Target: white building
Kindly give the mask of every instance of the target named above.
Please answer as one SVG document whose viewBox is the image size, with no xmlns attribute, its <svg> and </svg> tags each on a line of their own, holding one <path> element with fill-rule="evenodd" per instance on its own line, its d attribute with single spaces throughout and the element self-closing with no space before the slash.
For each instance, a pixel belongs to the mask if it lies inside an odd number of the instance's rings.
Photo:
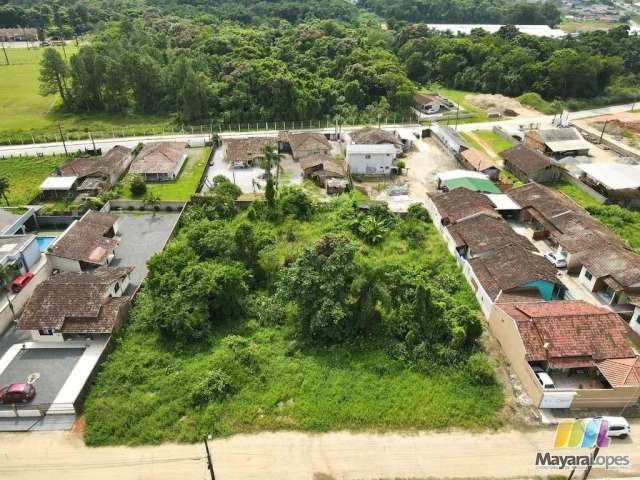
<svg viewBox="0 0 640 480">
<path fill-rule="evenodd" d="M 390 175 L 394 169 L 393 163 L 398 153 L 396 147 L 391 144 L 378 144 L 374 145 L 358 144 L 350 144 L 347 148 L 347 163 L 351 174 L 356 175 Z"/>
</svg>

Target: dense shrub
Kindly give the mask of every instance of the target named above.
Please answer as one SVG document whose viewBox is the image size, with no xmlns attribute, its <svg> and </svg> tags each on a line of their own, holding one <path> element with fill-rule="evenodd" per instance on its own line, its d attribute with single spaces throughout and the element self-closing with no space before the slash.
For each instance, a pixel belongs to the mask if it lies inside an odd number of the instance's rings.
<svg viewBox="0 0 640 480">
<path fill-rule="evenodd" d="M 278 197 L 278 204 L 283 215 L 292 215 L 296 218 L 302 220 L 309 219 L 313 212 L 313 205 L 312 201 L 306 193 L 302 189 L 295 187 L 285 187 L 280 189 Z"/>
<path fill-rule="evenodd" d="M 495 371 L 484 354 L 480 353 L 473 353 L 467 360 L 467 371 L 469 376 L 473 382 L 479 385 L 492 385 L 496 383 Z"/>
<path fill-rule="evenodd" d="M 145 182 L 143 177 L 139 175 L 135 175 L 130 178 L 129 184 L 129 188 L 132 195 L 137 197 L 142 196 L 147 192 L 147 186 Z"/>
<path fill-rule="evenodd" d="M 199 406 L 204 405 L 210 402 L 222 400 L 227 395 L 231 392 L 231 377 L 219 368 L 212 368 L 206 375 L 195 387 L 191 394 L 191 401 L 194 405 Z"/>
</svg>

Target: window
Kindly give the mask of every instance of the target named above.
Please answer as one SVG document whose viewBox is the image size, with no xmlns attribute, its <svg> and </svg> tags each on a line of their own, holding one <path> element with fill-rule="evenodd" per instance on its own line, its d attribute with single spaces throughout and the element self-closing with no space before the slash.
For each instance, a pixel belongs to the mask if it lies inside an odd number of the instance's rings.
<svg viewBox="0 0 640 480">
<path fill-rule="evenodd" d="M 593 277 L 591 273 L 587 270 L 586 269 L 584 275 L 587 280 L 591 280 Z"/>
<path fill-rule="evenodd" d="M 53 335 L 53 329 L 49 328 L 44 328 L 46 329 L 40 329 L 38 330 L 39 334 L 43 336 L 48 335 Z"/>
<path fill-rule="evenodd" d="M 365 154 L 365 159 L 371 159 L 371 154 Z"/>
<path fill-rule="evenodd" d="M 117 293 L 120 289 L 120 284 L 118 283 L 116 283 L 114 287 L 114 292 L 116 292 Z"/>
</svg>

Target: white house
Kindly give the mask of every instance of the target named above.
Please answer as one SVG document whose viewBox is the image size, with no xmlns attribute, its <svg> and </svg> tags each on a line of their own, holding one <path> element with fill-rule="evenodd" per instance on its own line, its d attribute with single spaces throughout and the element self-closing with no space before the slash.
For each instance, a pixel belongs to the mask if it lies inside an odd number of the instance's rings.
<svg viewBox="0 0 640 480">
<path fill-rule="evenodd" d="M 361 144 L 349 144 L 347 148 L 347 163 L 351 174 L 356 175 L 390 175 L 394 169 L 393 163 L 398 153 L 396 147 L 391 144 L 377 144 L 373 145 Z"/>
<path fill-rule="evenodd" d="M 142 175 L 147 182 L 173 181 L 178 177 L 183 166 L 187 158 L 187 144 L 183 142 L 157 142 L 146 144 L 136 157 L 132 163 L 129 172 L 135 174 Z"/>
<path fill-rule="evenodd" d="M 41 254 L 36 239 L 35 235 L 28 234 L 22 235 L 0 236 L 0 266 L 11 265 L 15 265 L 22 274 L 28 271 L 40 260 Z"/>
</svg>

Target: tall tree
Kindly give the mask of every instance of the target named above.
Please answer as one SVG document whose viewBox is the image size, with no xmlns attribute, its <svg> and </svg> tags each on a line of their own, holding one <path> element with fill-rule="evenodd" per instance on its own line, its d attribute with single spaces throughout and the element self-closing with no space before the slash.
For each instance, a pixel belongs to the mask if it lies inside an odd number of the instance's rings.
<svg viewBox="0 0 640 480">
<path fill-rule="evenodd" d="M 5 201 L 8 206 L 9 204 L 7 193 L 10 188 L 10 184 L 9 180 L 6 176 L 2 176 L 1 178 L 0 176 L 0 195 Z"/>
<path fill-rule="evenodd" d="M 58 93 L 61 97 L 63 101 L 67 101 L 67 80 L 69 76 L 69 70 L 65 62 L 59 52 L 52 48 L 47 48 L 44 52 L 40 64 L 40 94 L 44 96 Z"/>
</svg>

